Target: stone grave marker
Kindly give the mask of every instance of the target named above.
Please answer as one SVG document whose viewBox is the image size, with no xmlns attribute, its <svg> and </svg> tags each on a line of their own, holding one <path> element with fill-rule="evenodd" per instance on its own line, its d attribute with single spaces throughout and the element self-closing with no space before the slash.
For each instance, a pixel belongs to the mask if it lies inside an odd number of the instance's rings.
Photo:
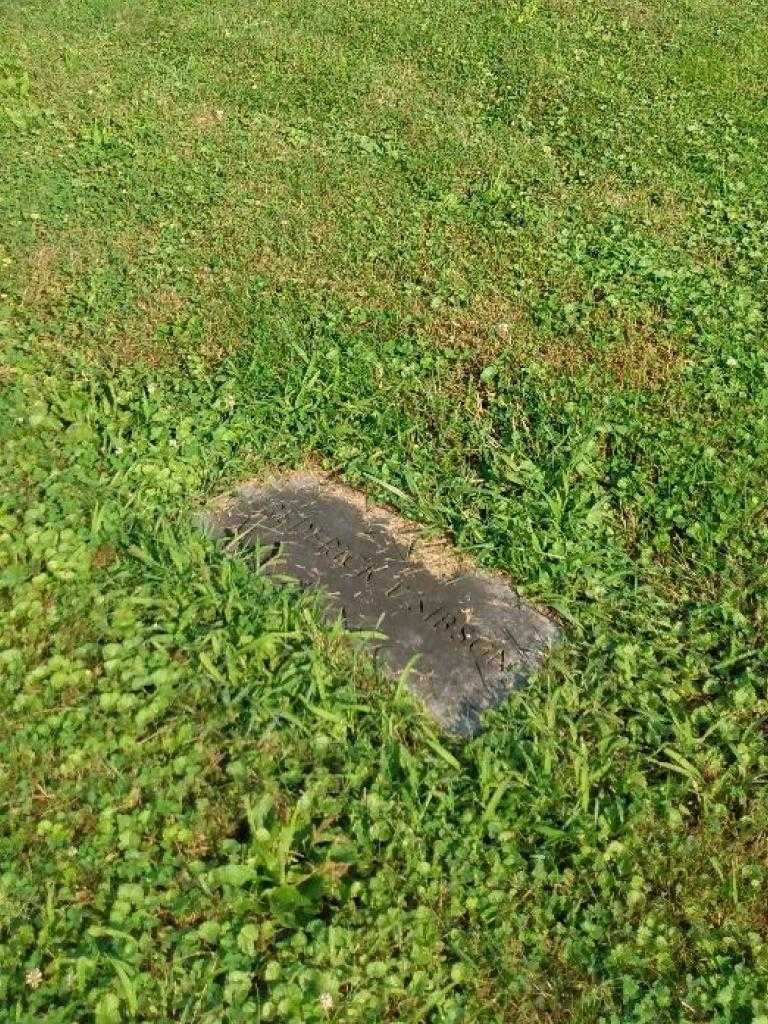
<svg viewBox="0 0 768 1024">
<path fill-rule="evenodd" d="M 303 585 L 323 590 L 329 616 L 341 615 L 348 631 L 376 631 L 382 638 L 367 641 L 377 662 L 396 675 L 409 668 L 408 683 L 441 727 L 460 736 L 471 736 L 479 730 L 483 712 L 498 705 L 535 670 L 557 639 L 559 630 L 548 617 L 521 598 L 503 577 L 478 570 L 444 540 L 426 541 L 420 528 L 385 509 L 368 504 L 361 493 L 342 487 L 318 473 L 300 472 L 244 484 L 235 493 L 218 502 L 203 520 L 212 535 L 228 540 L 229 549 L 259 544 L 265 571 L 291 577 Z"/>
</svg>

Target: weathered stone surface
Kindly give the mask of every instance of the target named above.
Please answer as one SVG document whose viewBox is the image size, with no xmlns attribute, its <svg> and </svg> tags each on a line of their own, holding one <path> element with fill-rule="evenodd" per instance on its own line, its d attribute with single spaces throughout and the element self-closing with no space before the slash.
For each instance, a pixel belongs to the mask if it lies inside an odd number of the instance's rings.
<svg viewBox="0 0 768 1024">
<path fill-rule="evenodd" d="M 420 529 L 384 509 L 368 506 L 360 493 L 333 484 L 318 474 L 298 473 L 244 485 L 206 517 L 206 527 L 217 536 L 230 538 L 231 547 L 261 545 L 265 571 L 280 573 L 325 591 L 329 615 L 341 614 L 348 630 L 376 631 L 386 638 L 369 642 L 375 658 L 394 674 L 409 669 L 408 683 L 434 717 L 445 729 L 465 737 L 479 731 L 481 714 L 501 701 L 539 665 L 559 634 L 556 626 L 544 615 L 522 599 L 503 578 L 476 570 L 444 541 L 424 543 Z"/>
</svg>

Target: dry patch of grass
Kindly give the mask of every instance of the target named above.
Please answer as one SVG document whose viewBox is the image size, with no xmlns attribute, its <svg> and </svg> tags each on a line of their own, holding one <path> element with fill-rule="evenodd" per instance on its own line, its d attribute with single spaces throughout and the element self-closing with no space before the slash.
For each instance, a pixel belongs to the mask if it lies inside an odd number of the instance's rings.
<svg viewBox="0 0 768 1024">
<path fill-rule="evenodd" d="M 454 347 L 475 349 L 486 358 L 493 359 L 506 349 L 513 348 L 517 351 L 522 351 L 532 346 L 532 327 L 523 316 L 519 308 L 499 294 L 476 295 L 466 307 L 446 309 L 427 321 L 425 329 L 427 337 L 435 343 Z"/>
<path fill-rule="evenodd" d="M 428 88 L 419 69 L 411 61 L 400 61 L 383 66 L 375 76 L 367 95 L 363 102 L 364 109 L 393 111 L 407 119 L 411 118 L 417 106 L 423 105 L 424 101 L 439 102 L 439 97 Z"/>
<path fill-rule="evenodd" d="M 293 180 L 284 165 L 276 169 L 265 167 L 263 176 L 256 177 L 210 212 L 199 254 L 201 262 L 215 256 L 223 278 L 235 290 L 256 277 L 268 291 L 291 289 L 308 296 L 320 297 L 330 294 L 351 305 L 382 309 L 400 304 L 406 265 L 388 257 L 387 252 L 398 235 L 397 204 L 385 182 L 352 177 L 339 182 L 332 180 L 333 168 L 318 156 L 316 180 L 310 193 L 304 187 L 304 177 Z M 371 253 L 378 243 L 382 255 Z"/>
<path fill-rule="evenodd" d="M 205 363 L 213 363 L 221 359 L 236 342 L 233 337 L 236 324 L 227 303 L 210 296 L 209 289 L 203 288 L 196 294 L 183 296 L 172 288 L 160 288 L 145 295 L 137 304 L 135 312 L 119 323 L 111 323 L 103 333 L 96 335 L 92 332 L 81 346 L 93 360 L 127 365 L 142 363 L 157 368 L 170 366 L 178 362 L 180 355 L 191 350 Z M 188 337 L 184 334 L 187 324 L 193 316 L 199 319 L 196 331 Z"/>
<path fill-rule="evenodd" d="M 161 327 L 174 321 L 179 315 L 184 306 L 184 300 L 174 288 L 160 288 L 145 295 L 137 302 L 137 310 L 150 333 Z"/>
<path fill-rule="evenodd" d="M 20 292 L 22 303 L 30 307 L 39 307 L 56 302 L 66 291 L 65 279 L 61 273 L 61 253 L 59 248 L 48 242 L 43 242 L 28 252 L 22 262 L 19 275 Z"/>
<path fill-rule="evenodd" d="M 622 23 L 626 27 L 637 30 L 643 29 L 650 30 L 654 29 L 662 23 L 662 15 L 653 3 L 642 0 L 605 0 L 598 8 L 603 15 Z M 546 6 L 560 16 L 567 17 L 571 16 L 577 18 L 582 17 L 590 10 L 579 0 L 545 0 Z"/>
<path fill-rule="evenodd" d="M 206 105 L 204 105 L 193 115 L 190 122 L 193 128 L 202 133 L 206 133 L 221 126 L 226 120 L 226 112 L 221 108 L 216 108 Z"/>
<path fill-rule="evenodd" d="M 40 238 L 37 244 L 21 253 L 19 257 L 8 269 L 8 276 L 11 288 L 16 292 L 22 312 L 44 320 L 57 318 L 66 308 L 78 283 L 97 256 L 98 250 L 94 233 L 86 229 Z"/>
<path fill-rule="evenodd" d="M 628 323 L 624 323 L 624 339 L 604 347 L 596 347 L 586 336 L 578 334 L 564 342 L 548 342 L 535 353 L 536 357 L 560 373 L 575 375 L 589 369 L 599 379 L 606 379 L 620 386 L 656 391 L 663 388 L 680 373 L 686 361 L 668 336 L 655 333 L 648 326 Z"/>
<path fill-rule="evenodd" d="M 478 138 L 478 117 L 473 115 L 471 95 L 445 95 L 435 90 L 422 71 L 412 61 L 398 60 L 381 66 L 374 75 L 367 93 L 360 102 L 360 122 L 374 127 L 395 125 L 401 142 L 417 151 L 436 150 L 445 144 L 447 138 L 451 138 L 477 153 L 478 157 L 484 161 L 492 158 L 492 142 L 486 137 Z"/>
<path fill-rule="evenodd" d="M 654 188 L 622 187 L 621 182 L 614 178 L 605 178 L 595 183 L 589 190 L 584 198 L 585 211 L 593 216 L 603 214 L 608 210 L 626 215 L 635 222 L 652 230 L 653 234 L 670 243 L 678 242 L 691 214 L 680 197 L 667 188 Z"/>
<path fill-rule="evenodd" d="M 642 319 L 623 317 L 617 331 L 615 323 L 613 332 L 620 338 L 604 345 L 595 344 L 589 332 L 579 330 L 566 337 L 552 337 L 539 331 L 518 306 L 498 295 L 476 296 L 466 308 L 444 311 L 428 320 L 424 328 L 427 337 L 434 343 L 470 349 L 477 353 L 479 367 L 503 359 L 510 359 L 520 367 L 535 361 L 560 374 L 575 376 L 588 372 L 615 385 L 656 391 L 661 389 L 678 376 L 685 365 L 685 358 L 654 315 Z M 606 314 L 595 317 L 597 327 Z"/>
</svg>

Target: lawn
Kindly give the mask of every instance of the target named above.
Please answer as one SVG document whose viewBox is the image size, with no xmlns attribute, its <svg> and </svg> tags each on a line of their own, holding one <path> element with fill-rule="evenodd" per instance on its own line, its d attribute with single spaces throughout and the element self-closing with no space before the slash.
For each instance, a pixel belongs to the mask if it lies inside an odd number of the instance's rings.
<svg viewBox="0 0 768 1024">
<path fill-rule="evenodd" d="M 368 0 L 0 0 L 0 1020 L 18 1022 L 318 1022 L 768 1024 L 768 91 L 768 13 L 762 0 Z M 195 520 L 205 501 L 264 469 L 320 465 L 377 500 L 439 532 L 557 614 L 565 637 L 554 657 L 465 744 L 440 734 L 398 682 L 379 676 L 305 593 L 278 584 L 201 534 Z"/>
</svg>

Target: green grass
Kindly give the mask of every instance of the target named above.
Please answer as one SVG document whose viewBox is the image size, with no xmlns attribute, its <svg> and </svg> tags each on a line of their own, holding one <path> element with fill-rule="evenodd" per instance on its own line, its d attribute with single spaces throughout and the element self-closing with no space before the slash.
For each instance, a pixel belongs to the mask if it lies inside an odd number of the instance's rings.
<svg viewBox="0 0 768 1024">
<path fill-rule="evenodd" d="M 768 182 L 765 74 L 768 16 L 759 0 L 608 0 L 349 2 L 341 0 L 0 0 L 0 1019 L 18 1022 L 200 1021 L 601 1022 L 768 1022 L 768 608 Z M 567 639 L 544 671 L 489 719 L 483 736 L 461 746 L 436 733 L 404 691 L 351 651 L 306 594 L 279 587 L 201 536 L 195 510 L 239 478 L 311 460 L 435 528 L 562 616 Z"/>
</svg>

